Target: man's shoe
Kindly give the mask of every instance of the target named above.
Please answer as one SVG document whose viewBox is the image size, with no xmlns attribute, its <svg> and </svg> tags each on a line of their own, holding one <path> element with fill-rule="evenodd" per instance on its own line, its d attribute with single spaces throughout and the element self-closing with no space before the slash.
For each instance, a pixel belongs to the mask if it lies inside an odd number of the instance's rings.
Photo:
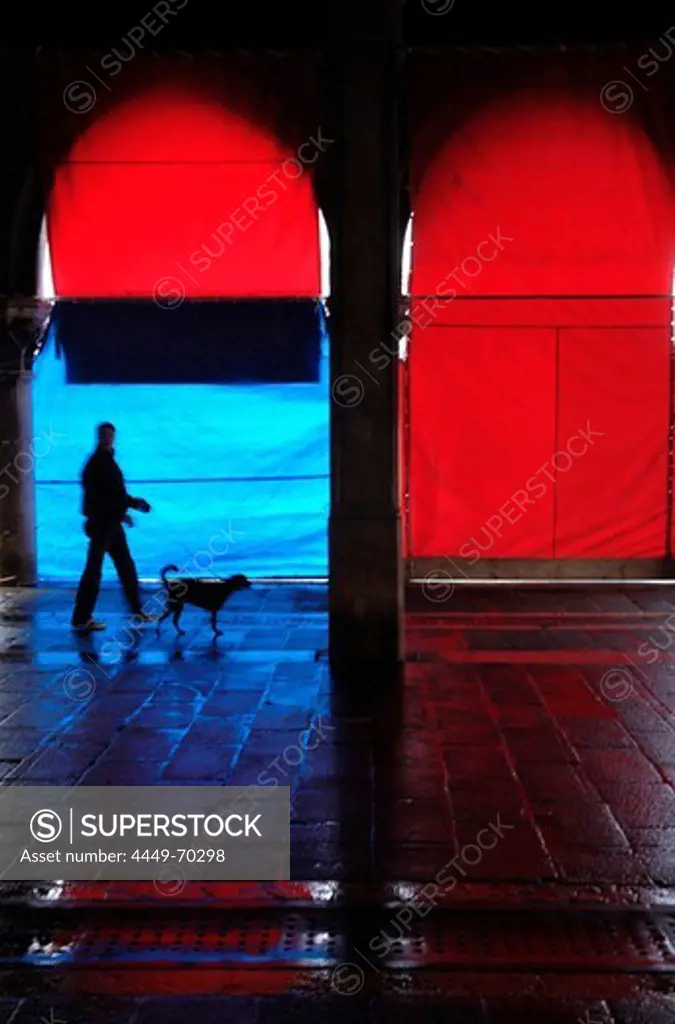
<svg viewBox="0 0 675 1024">
<path fill-rule="evenodd" d="M 97 631 L 101 631 L 106 629 L 106 625 L 104 622 L 91 619 L 85 623 L 72 623 L 72 628 L 74 632 L 85 634 Z"/>
</svg>

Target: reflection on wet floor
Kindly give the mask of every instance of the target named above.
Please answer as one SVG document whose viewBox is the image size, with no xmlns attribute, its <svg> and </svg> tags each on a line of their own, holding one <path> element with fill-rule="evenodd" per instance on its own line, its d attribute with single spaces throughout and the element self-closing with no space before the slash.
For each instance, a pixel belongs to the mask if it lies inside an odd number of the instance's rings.
<svg viewBox="0 0 675 1024">
<path fill-rule="evenodd" d="M 675 885 L 675 654 L 662 627 L 675 606 L 675 592 L 642 590 L 458 591 L 441 607 L 413 594 L 407 619 L 408 661 L 403 685 L 370 678 L 333 682 L 324 655 L 327 644 L 326 593 L 320 588 L 256 587 L 228 605 L 217 644 L 200 615 L 186 616 L 187 635 L 180 640 L 146 629 L 129 635 L 115 591 L 101 596 L 107 633 L 77 643 L 67 630 L 72 596 L 66 589 L 0 593 L 0 779 L 3 785 L 248 785 L 265 779 L 292 789 L 292 880 L 284 883 L 189 883 L 169 901 L 150 883 L 4 883 L 0 891 L 0 1023 L 52 1019 L 167 1023 L 198 1012 L 202 1021 L 301 1020 L 350 1012 L 367 1021 L 425 1017 L 466 1021 L 657 1021 L 674 1019 Z"/>
</svg>

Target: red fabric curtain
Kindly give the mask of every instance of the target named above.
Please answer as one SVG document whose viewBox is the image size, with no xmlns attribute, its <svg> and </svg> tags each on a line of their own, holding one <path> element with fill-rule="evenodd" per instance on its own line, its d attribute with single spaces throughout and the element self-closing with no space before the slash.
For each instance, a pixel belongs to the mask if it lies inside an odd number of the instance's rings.
<svg viewBox="0 0 675 1024">
<path fill-rule="evenodd" d="M 412 173 L 414 212 L 409 404 L 409 543 L 411 555 L 477 558 L 656 558 L 666 554 L 672 273 L 675 244 L 675 205 L 669 171 L 673 164 L 663 102 L 666 67 L 660 85 L 621 114 L 610 109 L 604 84 L 620 77 L 609 59 L 590 54 L 549 56 L 502 54 L 458 58 L 441 84 L 432 61 L 420 62 L 411 82 L 413 124 L 417 124 Z"/>
<path fill-rule="evenodd" d="M 512 498 L 554 451 L 554 421 L 550 415 L 555 393 L 555 334 L 551 329 L 471 328 L 440 325 L 418 332 L 411 345 L 410 386 L 410 498 L 412 553 L 417 557 L 443 554 L 476 560 L 476 549 L 485 557 L 552 557 L 553 496 L 551 487 L 538 489 L 537 499 L 528 515 L 519 514 Z M 537 387 L 521 389 L 522 380 L 537 379 Z M 498 520 L 507 517 L 516 524 L 500 528 Z M 514 510 L 504 509 L 510 499 Z"/>
<path fill-rule="evenodd" d="M 557 449 L 571 455 L 557 459 L 555 553 L 557 558 L 656 558 L 666 553 L 669 422 L 669 384 L 670 342 L 668 325 L 657 327 L 574 328 L 559 331 L 558 371 L 560 400 L 558 404 Z M 581 458 L 574 453 L 585 448 L 583 441 L 573 443 L 570 439 L 585 429 L 590 444 Z"/>
<path fill-rule="evenodd" d="M 312 184 L 312 169 L 326 145 L 312 116 L 311 74 L 305 66 L 277 66 L 277 86 L 270 61 L 159 59 L 138 55 L 113 82 L 88 54 L 79 63 L 46 56 L 41 61 L 43 155 L 51 186 L 48 214 L 49 237 L 56 290 L 60 297 L 155 297 L 169 305 L 179 297 L 311 297 L 320 294 L 320 269 L 318 211 Z M 283 109 L 284 101 L 303 110 L 293 122 Z M 290 98 L 288 85 L 304 90 Z"/>
</svg>

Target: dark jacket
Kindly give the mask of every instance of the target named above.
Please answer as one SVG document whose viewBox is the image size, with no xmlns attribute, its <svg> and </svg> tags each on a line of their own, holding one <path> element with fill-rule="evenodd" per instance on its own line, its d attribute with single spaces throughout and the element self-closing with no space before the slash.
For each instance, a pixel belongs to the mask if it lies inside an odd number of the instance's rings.
<svg viewBox="0 0 675 1024">
<path fill-rule="evenodd" d="M 83 499 L 82 512 L 86 519 L 103 522 L 122 522 L 129 508 L 134 507 L 136 500 L 127 493 L 122 472 L 115 460 L 113 453 L 99 446 L 88 460 L 82 472 Z"/>
</svg>

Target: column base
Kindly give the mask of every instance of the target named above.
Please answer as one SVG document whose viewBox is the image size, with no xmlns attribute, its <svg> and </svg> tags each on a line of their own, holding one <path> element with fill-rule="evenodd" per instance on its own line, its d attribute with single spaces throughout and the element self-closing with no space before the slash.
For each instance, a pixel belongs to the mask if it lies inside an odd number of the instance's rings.
<svg viewBox="0 0 675 1024">
<path fill-rule="evenodd" d="M 331 558 L 329 596 L 330 664 L 334 677 L 373 685 L 379 682 L 390 682 L 400 676 L 404 663 L 403 623 L 404 597 L 400 548 L 400 518 L 394 516 L 381 518 L 331 517 L 329 529 Z"/>
<path fill-rule="evenodd" d="M 35 586 L 37 577 L 34 461 L 32 442 L 32 373 L 18 370 L 0 374 L 0 580 L 9 579 L 5 586 Z"/>
</svg>

